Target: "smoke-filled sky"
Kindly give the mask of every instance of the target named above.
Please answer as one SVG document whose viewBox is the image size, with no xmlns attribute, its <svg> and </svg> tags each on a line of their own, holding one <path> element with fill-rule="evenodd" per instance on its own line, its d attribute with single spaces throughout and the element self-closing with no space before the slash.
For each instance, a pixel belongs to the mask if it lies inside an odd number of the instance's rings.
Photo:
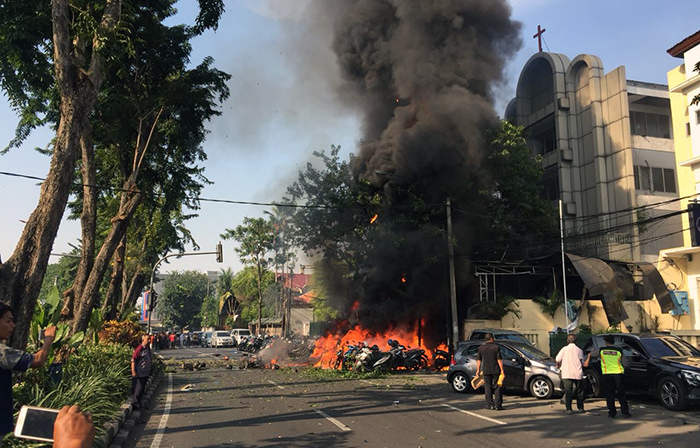
<svg viewBox="0 0 700 448">
<path fill-rule="evenodd" d="M 393 138 L 396 134 L 385 134 L 387 111 L 372 107 L 371 98 L 360 94 L 347 73 L 347 60 L 339 62 L 333 50 L 334 36 L 344 28 L 327 19 L 339 5 L 368 3 L 380 10 L 385 1 L 347 2 L 316 0 L 230 0 L 218 32 L 198 37 L 194 43 L 193 65 L 209 54 L 215 58 L 217 67 L 232 74 L 230 99 L 222 107 L 223 114 L 207 126 L 212 131 L 204 146 L 209 156 L 205 173 L 215 184 L 204 188 L 203 197 L 234 200 L 272 202 L 278 199 L 315 150 L 327 149 L 332 143 L 342 145 L 345 152 L 361 153 L 368 175 L 387 165 L 411 173 L 413 169 L 400 155 L 383 153 L 382 136 Z M 573 2 L 562 0 L 512 0 L 512 19 L 522 23 L 521 28 L 498 29 L 499 36 L 515 33 L 493 48 L 482 42 L 467 51 L 481 52 L 505 63 L 505 78 L 492 86 L 491 95 L 499 116 L 514 93 L 516 80 L 524 63 L 538 48 L 532 36 L 540 23 L 545 29 L 545 50 L 562 53 L 572 58 L 583 52 L 600 56 L 607 71 L 625 64 L 628 78 L 665 84 L 667 71 L 681 62 L 667 55 L 665 50 L 700 28 L 700 10 L 688 10 L 688 0 L 641 0 Z M 23 223 L 35 206 L 39 192 L 35 181 L 0 175 L 0 258 L 8 258 L 21 234 Z M 203 203 L 198 217 L 188 225 L 203 250 L 212 250 L 225 228 L 237 226 L 244 216 L 261 216 L 265 207 Z M 412 120 L 411 115 L 434 105 L 414 92 L 438 81 L 458 89 L 464 82 L 445 82 L 442 72 L 431 71 L 428 63 L 422 73 L 403 72 L 400 68 L 416 66 L 409 60 L 402 60 L 395 75 L 393 90 L 412 101 L 396 120 Z M 36 146 L 45 146 L 51 135 L 46 132 L 37 132 L 24 146 L 0 157 L 0 171 L 43 177 L 48 170 L 49 159 L 31 150 Z M 426 16 L 415 16 L 418 3 L 429 10 L 443 4 L 476 5 L 484 18 L 498 2 L 467 0 L 459 2 L 414 2 L 397 0 L 404 22 L 427 27 Z M 211 256 L 187 257 L 173 262 L 162 270 L 177 269 L 217 270 L 228 266 L 239 269 L 231 242 L 225 242 L 225 263 L 219 266 Z M 64 220 L 53 252 L 67 252 L 80 236 L 78 223 Z M 410 45 L 414 51 L 401 53 L 406 58 L 422 57 L 427 42 L 415 41 L 410 28 L 403 28 L 398 39 L 387 46 Z M 0 105 L 0 136 L 5 143 L 12 138 L 16 117 L 3 99 Z M 467 84 L 479 90 L 477 83 L 498 75 L 495 63 L 474 74 Z M 194 2 L 182 0 L 177 5 L 181 12 L 176 21 L 192 22 Z M 381 10 L 364 22 L 371 29 L 396 19 L 381 17 Z M 473 113 L 482 116 L 489 112 L 488 101 L 479 100 Z M 382 89 L 381 69 L 375 78 L 361 80 Z M 457 20 L 444 27 L 456 34 L 462 25 Z M 459 96 L 443 90 L 447 106 Z M 359 141 L 378 143 L 360 150 Z M 453 64 L 460 64 L 459 52 L 455 52 Z M 467 89 L 462 94 L 474 95 Z M 405 122 L 398 128 L 406 130 Z"/>
</svg>

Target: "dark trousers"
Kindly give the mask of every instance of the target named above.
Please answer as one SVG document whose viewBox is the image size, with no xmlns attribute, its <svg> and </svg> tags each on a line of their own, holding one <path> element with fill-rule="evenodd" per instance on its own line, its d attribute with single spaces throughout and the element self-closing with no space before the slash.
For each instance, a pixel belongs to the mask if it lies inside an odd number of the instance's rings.
<svg viewBox="0 0 700 448">
<path fill-rule="evenodd" d="M 614 416 L 617 414 L 615 402 L 616 397 L 619 401 L 622 414 L 629 414 L 629 407 L 626 397 L 626 393 L 622 374 L 602 374 L 601 384 L 606 400 L 609 415 Z"/>
<path fill-rule="evenodd" d="M 497 385 L 499 374 L 489 375 L 483 375 L 484 379 L 484 384 L 485 398 L 488 406 L 498 408 L 502 407 L 503 400 L 502 399 L 502 387 Z M 494 395 L 495 397 L 495 404 L 494 401 Z"/>
<path fill-rule="evenodd" d="M 567 410 L 572 410 L 572 402 L 575 397 L 577 404 L 577 408 L 580 410 L 584 409 L 584 392 L 581 380 L 571 379 L 563 379 L 562 381 L 564 386 L 565 396 L 565 405 Z"/>
<path fill-rule="evenodd" d="M 135 409 L 141 409 L 143 406 L 141 401 L 144 393 L 148 377 L 132 377 L 131 397 L 131 401 Z"/>
</svg>

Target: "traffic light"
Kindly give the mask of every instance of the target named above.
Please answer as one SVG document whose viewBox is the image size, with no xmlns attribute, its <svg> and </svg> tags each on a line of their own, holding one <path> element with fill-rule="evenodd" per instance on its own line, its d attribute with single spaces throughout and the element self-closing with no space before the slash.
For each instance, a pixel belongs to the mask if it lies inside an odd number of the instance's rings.
<svg viewBox="0 0 700 448">
<path fill-rule="evenodd" d="M 216 247 L 216 260 L 218 263 L 222 263 L 223 261 L 223 250 L 221 242 L 219 242 Z"/>
</svg>

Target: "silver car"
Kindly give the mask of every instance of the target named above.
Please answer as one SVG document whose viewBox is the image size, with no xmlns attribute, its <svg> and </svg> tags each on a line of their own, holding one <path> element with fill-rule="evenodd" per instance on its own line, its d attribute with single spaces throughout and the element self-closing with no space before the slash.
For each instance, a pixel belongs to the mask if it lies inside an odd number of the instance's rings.
<svg viewBox="0 0 700 448">
<path fill-rule="evenodd" d="M 519 342 L 509 341 L 495 341 L 501 350 L 505 373 L 504 387 L 508 389 L 515 389 L 529 392 L 533 397 L 540 399 L 547 399 L 556 393 L 563 394 L 563 388 L 560 376 L 554 359 L 531 345 Z M 471 390 L 471 380 L 476 375 L 477 355 L 477 349 L 485 342 L 481 341 L 460 342 L 459 347 L 454 357 L 454 363 L 450 367 L 447 374 L 447 379 L 455 392 L 464 393 Z"/>
</svg>

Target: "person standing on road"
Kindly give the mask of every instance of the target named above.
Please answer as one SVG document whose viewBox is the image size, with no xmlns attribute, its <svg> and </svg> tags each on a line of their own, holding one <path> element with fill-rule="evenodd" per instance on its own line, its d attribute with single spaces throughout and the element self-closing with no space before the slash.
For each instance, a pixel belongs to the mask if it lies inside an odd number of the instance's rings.
<svg viewBox="0 0 700 448">
<path fill-rule="evenodd" d="M 623 380 L 624 368 L 623 364 L 627 362 L 620 348 L 614 346 L 614 337 L 606 334 L 603 338 L 606 345 L 598 350 L 590 353 L 584 363 L 584 367 L 588 367 L 592 355 L 600 357 L 600 362 L 602 375 L 601 380 L 601 384 L 606 400 L 609 418 L 615 418 L 617 413 L 615 402 L 616 395 L 620 403 L 621 412 L 624 417 L 631 417 L 627 400 L 625 388 Z"/>
<path fill-rule="evenodd" d="M 498 410 L 503 410 L 502 403 L 502 385 L 499 381 L 499 376 L 504 375 L 504 371 L 501 351 L 499 346 L 495 342 L 493 334 L 486 332 L 485 337 L 486 342 L 478 348 L 477 363 L 477 374 L 480 373 L 484 376 L 484 387 L 487 409 Z"/>
<path fill-rule="evenodd" d="M 576 345 L 577 336 L 574 334 L 568 334 L 567 339 L 568 345 L 562 348 L 556 356 L 556 367 L 561 369 L 561 376 L 565 392 L 565 399 L 566 413 L 573 414 L 572 403 L 574 396 L 576 399 L 578 412 L 582 413 L 586 412 L 584 408 L 584 391 L 581 382 L 583 378 L 583 370 L 582 368 L 584 361 L 583 351 Z"/>
<path fill-rule="evenodd" d="M 22 351 L 9 347 L 2 342 L 0 344 L 0 439 L 7 433 L 12 431 L 14 427 L 13 415 L 14 411 L 12 392 L 12 371 L 25 371 L 30 368 L 39 368 L 44 365 L 48 357 L 56 332 L 56 327 L 52 326 L 45 329 L 44 342 L 40 350 L 33 354 L 29 354 Z M 9 305 L 0 302 L 0 341 L 8 341 L 15 330 L 15 324 L 13 310 Z"/>
<path fill-rule="evenodd" d="M 131 361 L 132 382 L 131 395 L 131 399 L 134 409 L 142 409 L 143 405 L 141 400 L 144 393 L 147 380 L 150 375 L 152 366 L 152 354 L 148 344 L 149 340 L 148 335 L 144 335 L 141 340 L 141 344 L 134 350 Z"/>
</svg>

